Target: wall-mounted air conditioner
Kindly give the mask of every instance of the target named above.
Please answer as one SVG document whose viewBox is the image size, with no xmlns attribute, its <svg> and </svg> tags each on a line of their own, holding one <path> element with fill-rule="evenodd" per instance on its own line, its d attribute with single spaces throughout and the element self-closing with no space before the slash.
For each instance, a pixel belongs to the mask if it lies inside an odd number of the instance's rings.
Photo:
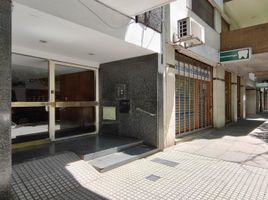
<svg viewBox="0 0 268 200">
<path fill-rule="evenodd" d="M 203 44 L 204 42 L 204 27 L 191 18 L 189 17 L 177 21 L 177 33 L 174 33 L 173 38 L 173 43 L 175 43 L 187 48 Z"/>
</svg>

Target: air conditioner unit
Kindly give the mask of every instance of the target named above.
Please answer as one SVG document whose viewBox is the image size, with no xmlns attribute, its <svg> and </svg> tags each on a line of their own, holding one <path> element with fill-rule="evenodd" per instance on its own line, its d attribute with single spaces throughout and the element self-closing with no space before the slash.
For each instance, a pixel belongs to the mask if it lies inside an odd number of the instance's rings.
<svg viewBox="0 0 268 200">
<path fill-rule="evenodd" d="M 173 43 L 175 43 L 185 47 L 186 48 L 187 48 L 203 44 L 204 42 L 204 27 L 191 18 L 189 17 L 177 21 L 179 22 L 177 24 L 178 26 L 177 33 L 174 33 L 173 39 Z"/>
</svg>

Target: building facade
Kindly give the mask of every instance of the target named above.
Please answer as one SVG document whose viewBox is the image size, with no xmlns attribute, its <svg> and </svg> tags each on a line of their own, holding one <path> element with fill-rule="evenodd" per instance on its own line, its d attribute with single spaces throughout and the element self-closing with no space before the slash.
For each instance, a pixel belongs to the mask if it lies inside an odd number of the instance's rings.
<svg viewBox="0 0 268 200">
<path fill-rule="evenodd" d="M 50 142 L 88 135 L 103 134 L 110 134 L 141 139 L 146 144 L 161 149 L 175 145 L 177 138 L 208 128 L 220 128 L 239 119 L 244 119 L 248 115 L 267 109 L 267 89 L 256 89 L 256 77 L 265 82 L 264 68 L 253 68 L 259 60 L 266 58 L 266 44 L 258 41 L 267 31 L 267 24 L 256 25 L 239 23 L 234 14 L 235 1 L 205 0 L 148 1 L 146 5 L 140 1 L 127 1 L 127 6 L 121 2 L 97 1 L 86 1 L 58 0 L 49 1 L 35 0 L 14 0 L 11 14 L 11 1 L 0 0 L 1 25 L 0 30 L 0 41 L 1 69 L 1 83 L 0 87 L 2 106 L 0 149 L 0 193 L 6 194 L 10 183 L 11 165 L 11 147 L 19 144 L 40 141 Z M 232 63 L 219 62 L 222 51 L 251 47 L 253 54 L 250 60 Z M 261 37 L 250 37 L 254 33 Z M 11 29 L 11 15 L 12 17 L 12 34 Z M 12 35 L 12 47 L 10 39 Z"/>
</svg>

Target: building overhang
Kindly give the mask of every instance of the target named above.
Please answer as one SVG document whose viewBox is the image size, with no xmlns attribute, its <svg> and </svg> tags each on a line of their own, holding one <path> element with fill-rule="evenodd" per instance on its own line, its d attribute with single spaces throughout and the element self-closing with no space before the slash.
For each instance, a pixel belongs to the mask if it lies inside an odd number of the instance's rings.
<svg viewBox="0 0 268 200">
<path fill-rule="evenodd" d="M 18 3 L 14 3 L 14 7 L 12 15 L 12 51 L 16 53 L 54 60 L 79 64 L 88 66 L 97 67 L 102 63 L 103 63 L 151 54 L 156 52 L 138 46 L 107 34 L 80 25 L 56 16 Z"/>
<path fill-rule="evenodd" d="M 136 1 L 130 0 L 98 0 L 101 2 L 129 16 L 134 16 L 140 14 L 158 7 L 160 7 L 170 3 L 171 2 L 175 0 L 146 0 L 146 4 L 144 0 L 134 0 Z"/>
</svg>

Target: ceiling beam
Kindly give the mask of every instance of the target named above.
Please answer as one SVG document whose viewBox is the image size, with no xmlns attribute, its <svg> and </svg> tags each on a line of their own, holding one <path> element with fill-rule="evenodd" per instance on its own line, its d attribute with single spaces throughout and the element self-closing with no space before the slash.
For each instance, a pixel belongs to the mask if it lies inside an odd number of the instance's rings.
<svg viewBox="0 0 268 200">
<path fill-rule="evenodd" d="M 268 77 L 268 71 L 258 71 L 253 73 L 256 75 L 254 76 L 259 77 Z"/>
</svg>

